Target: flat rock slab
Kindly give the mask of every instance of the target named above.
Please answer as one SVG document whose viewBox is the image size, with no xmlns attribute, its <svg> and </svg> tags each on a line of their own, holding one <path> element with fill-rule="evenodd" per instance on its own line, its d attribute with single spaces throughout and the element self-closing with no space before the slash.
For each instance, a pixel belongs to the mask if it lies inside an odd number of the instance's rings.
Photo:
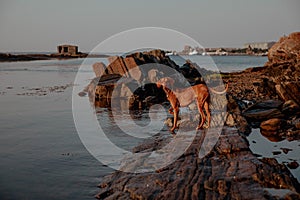
<svg viewBox="0 0 300 200">
<path fill-rule="evenodd" d="M 279 100 L 266 100 L 256 103 L 248 108 L 247 110 L 262 109 L 267 109 L 276 108 L 280 109 L 280 108 L 283 104 L 283 102 Z"/>
<path fill-rule="evenodd" d="M 255 121 L 262 121 L 267 120 L 273 118 L 280 118 L 284 117 L 284 116 L 279 109 L 275 108 L 271 108 L 273 109 L 257 109 L 249 110 L 245 112 L 243 112 L 243 116 L 247 118 L 248 119 Z"/>
<path fill-rule="evenodd" d="M 191 145 L 182 156 L 168 166 L 154 172 L 135 174 L 122 172 L 118 171 L 104 178 L 102 182 L 99 186 L 101 190 L 95 198 L 102 199 L 268 199 L 273 198 L 274 194 L 269 192 L 269 188 L 286 190 L 285 198 L 292 199 L 300 199 L 300 186 L 298 182 L 284 165 L 280 164 L 274 159 L 259 159 L 250 151 L 248 141 L 242 136 L 238 132 L 235 128 L 224 127 L 221 135 L 211 152 L 204 157 L 199 158 L 199 154 L 202 144 L 206 137 L 206 131 L 198 132 Z M 161 140 L 156 136 L 151 144 L 151 141 L 146 142 L 144 148 L 142 143 L 135 151 L 151 151 L 167 141 L 164 135 Z"/>
</svg>

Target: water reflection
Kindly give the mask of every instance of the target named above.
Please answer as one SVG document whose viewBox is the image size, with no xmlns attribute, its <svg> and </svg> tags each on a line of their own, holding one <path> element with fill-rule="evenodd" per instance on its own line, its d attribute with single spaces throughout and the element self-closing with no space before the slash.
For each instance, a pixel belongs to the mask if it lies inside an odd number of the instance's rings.
<svg viewBox="0 0 300 200">
<path fill-rule="evenodd" d="M 282 139 L 266 137 L 261 134 L 259 129 L 253 129 L 252 132 L 247 138 L 249 142 L 251 151 L 256 154 L 261 158 L 265 157 L 268 158 L 276 158 L 279 163 L 282 163 L 287 165 L 292 162 L 295 161 L 299 163 L 300 163 L 300 159 L 299 152 L 300 141 L 294 140 L 296 141 L 289 141 L 285 139 L 283 141 Z M 300 181 L 300 167 L 299 167 L 295 169 L 290 169 L 290 170 L 295 177 L 296 178 Z"/>
</svg>

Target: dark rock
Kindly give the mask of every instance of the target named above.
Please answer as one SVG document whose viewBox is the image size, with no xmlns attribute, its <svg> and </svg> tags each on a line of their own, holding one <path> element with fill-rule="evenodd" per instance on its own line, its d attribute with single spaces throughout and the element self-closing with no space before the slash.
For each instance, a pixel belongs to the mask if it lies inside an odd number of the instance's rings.
<svg viewBox="0 0 300 200">
<path fill-rule="evenodd" d="M 11 62 L 20 61 L 25 61 L 42 60 L 46 60 L 51 59 L 51 56 L 46 54 L 24 54 L 18 55 L 6 53 L 0 53 L 0 62 L 7 62 L 7 61 Z"/>
<path fill-rule="evenodd" d="M 274 155 L 278 155 L 282 153 L 279 151 L 273 151 L 272 154 Z"/>
<path fill-rule="evenodd" d="M 211 77 L 207 75 L 213 74 L 213 72 L 205 69 L 198 66 L 197 63 L 194 63 L 189 60 L 186 60 L 186 63 L 182 66 L 179 68 L 179 72 L 188 80 L 191 85 L 199 84 L 200 83 L 204 83 L 204 79 L 201 77 L 206 77 L 207 80 L 206 81 L 208 81 L 208 79 L 211 79 Z M 220 78 L 217 78 L 217 80 L 220 80 Z M 211 80 L 209 81 L 211 82 L 213 81 Z M 220 83 L 217 84 L 220 85 Z"/>
<path fill-rule="evenodd" d="M 101 77 L 97 77 L 93 79 L 89 85 L 87 86 L 83 92 L 87 92 L 90 100 L 93 104 L 97 103 L 99 105 L 106 105 L 103 107 L 105 107 L 110 104 L 109 100 L 110 100 L 112 92 L 115 87 L 117 82 L 121 77 L 120 75 L 114 74 L 112 75 L 102 75 Z"/>
<path fill-rule="evenodd" d="M 256 121 L 262 121 L 273 118 L 280 118 L 284 117 L 284 116 L 279 109 L 275 108 L 271 108 L 273 109 L 248 109 L 247 111 L 243 112 L 243 116 L 244 116 L 248 119 Z"/>
<path fill-rule="evenodd" d="M 288 185 L 293 183 L 294 181 L 298 182 L 294 178 L 290 179 L 286 173 L 282 174 L 278 174 L 275 172 L 282 172 L 289 171 L 284 164 L 278 164 L 277 160 L 274 158 L 261 158 L 260 161 L 270 167 L 269 170 L 265 170 L 261 168 L 258 168 L 258 172 L 259 176 L 254 175 L 254 179 L 255 179 L 268 188 L 285 189 L 289 189 Z M 291 191 L 297 191 L 298 194 L 299 192 L 299 183 L 297 183 L 296 186 L 295 190 L 291 189 Z"/>
<path fill-rule="evenodd" d="M 261 101 L 254 104 L 247 109 L 246 108 L 245 112 L 249 110 L 264 109 L 264 110 L 269 109 L 275 108 L 280 109 L 283 104 L 283 102 L 279 100 L 263 100 L 265 101 Z"/>
<path fill-rule="evenodd" d="M 289 130 L 288 132 L 287 130 L 286 136 L 288 141 L 299 140 L 300 140 L 300 130 L 296 130 L 296 131 Z"/>
<path fill-rule="evenodd" d="M 296 161 L 293 161 L 287 164 L 287 166 L 291 169 L 296 169 L 300 166 L 299 165 Z"/>
<path fill-rule="evenodd" d="M 299 118 L 292 120 L 292 123 L 296 129 L 300 130 L 300 118 Z"/>
<path fill-rule="evenodd" d="M 237 100 L 235 99 L 230 95 L 228 95 L 227 106 L 227 111 L 228 113 L 227 118 L 225 122 L 226 125 L 231 126 L 236 126 L 239 131 L 240 132 L 246 134 L 250 134 L 251 130 L 251 128 L 248 123 L 246 119 L 242 116 L 241 112 L 240 107 Z"/>
<path fill-rule="evenodd" d="M 286 148 L 279 148 L 284 152 L 282 153 L 288 154 L 289 151 L 292 151 L 292 149 Z"/>
</svg>

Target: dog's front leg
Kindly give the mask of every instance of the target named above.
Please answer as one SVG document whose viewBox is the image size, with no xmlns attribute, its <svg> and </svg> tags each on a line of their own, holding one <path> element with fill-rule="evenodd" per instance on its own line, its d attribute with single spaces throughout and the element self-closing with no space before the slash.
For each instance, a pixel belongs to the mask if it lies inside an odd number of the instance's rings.
<svg viewBox="0 0 300 200">
<path fill-rule="evenodd" d="M 179 108 L 173 108 L 173 112 L 174 116 L 173 127 L 169 130 L 172 132 L 174 132 L 175 128 L 176 130 L 177 125 L 179 110 Z"/>
</svg>

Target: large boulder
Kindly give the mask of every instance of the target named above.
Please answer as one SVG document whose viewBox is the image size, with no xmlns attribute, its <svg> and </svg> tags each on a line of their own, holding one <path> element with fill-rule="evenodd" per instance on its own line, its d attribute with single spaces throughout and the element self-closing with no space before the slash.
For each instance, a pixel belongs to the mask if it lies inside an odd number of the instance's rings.
<svg viewBox="0 0 300 200">
<path fill-rule="evenodd" d="M 283 103 L 282 101 L 276 100 L 264 100 L 253 105 L 243 111 L 243 116 L 245 116 L 248 120 L 259 121 L 264 121 L 273 118 L 280 118 L 284 117 L 284 116 L 281 111 L 281 107 Z"/>
<path fill-rule="evenodd" d="M 300 60 L 300 32 L 295 32 L 293 33 L 292 33 L 288 36 L 281 37 L 279 41 L 276 43 L 269 49 L 268 54 L 269 64 L 277 64 L 286 62 L 295 63 L 299 62 Z"/>
<path fill-rule="evenodd" d="M 93 70 L 96 76 L 96 77 L 100 77 L 104 74 L 106 67 L 106 65 L 102 62 L 98 62 L 94 63 L 92 67 L 93 67 Z"/>
<path fill-rule="evenodd" d="M 262 121 L 273 118 L 280 118 L 284 117 L 284 116 L 279 109 L 273 108 L 271 109 L 259 109 L 249 110 L 243 113 L 243 117 L 244 116 L 249 120 L 258 121 Z"/>
<path fill-rule="evenodd" d="M 278 92 L 279 97 L 285 101 L 293 100 L 297 105 L 299 108 L 300 102 L 300 98 L 299 100 L 300 92 L 300 83 L 298 82 L 286 82 L 278 81 L 278 82 L 275 87 L 276 89 L 277 94 Z"/>
<path fill-rule="evenodd" d="M 272 118 L 274 119 L 270 119 L 265 121 L 261 123 L 260 127 L 261 131 L 274 132 L 276 132 L 280 130 L 284 124 L 284 120 L 277 118 Z"/>
<path fill-rule="evenodd" d="M 139 67 L 135 61 L 134 58 L 130 57 L 122 58 L 124 57 L 115 57 L 115 58 L 107 67 L 105 71 L 105 74 L 118 74 L 122 76 L 129 77 L 130 77 L 137 81 L 141 81 L 142 75 L 142 73 Z"/>
<path fill-rule="evenodd" d="M 300 96 L 300 84 L 299 80 L 300 74 L 300 32 L 296 32 L 289 35 L 290 36 L 285 36 L 281 38 L 274 46 L 270 48 L 268 55 L 269 61 L 266 63 L 267 71 L 266 75 L 270 76 L 270 81 L 273 81 L 275 84 L 275 90 L 278 95 L 281 99 L 285 101 L 292 100 L 300 107 L 300 101 L 298 97 Z"/>
<path fill-rule="evenodd" d="M 113 98 L 124 98 L 126 99 L 131 98 L 129 94 L 133 94 L 134 100 L 140 102 L 131 102 L 135 105 L 144 106 L 146 107 L 155 103 L 165 101 L 166 98 L 164 92 L 156 87 L 155 83 L 164 73 L 169 76 L 174 76 L 175 72 L 181 73 L 177 64 L 167 56 L 166 56 L 164 51 L 160 50 L 150 50 L 152 51 L 138 52 L 123 56 L 113 56 L 108 58 L 109 63 L 107 67 L 102 63 L 96 63 L 93 65 L 93 69 L 98 79 L 93 80 L 91 84 L 87 87 L 89 96 L 93 101 L 100 101 L 105 102 L 98 105 L 109 105 L 110 100 L 114 90 L 114 94 Z M 193 70 L 187 70 L 185 76 L 189 77 L 193 76 Z M 162 65 L 168 67 L 162 69 Z M 124 79 L 120 80 L 122 76 Z M 149 83 L 143 85 L 142 83 Z"/>
</svg>

